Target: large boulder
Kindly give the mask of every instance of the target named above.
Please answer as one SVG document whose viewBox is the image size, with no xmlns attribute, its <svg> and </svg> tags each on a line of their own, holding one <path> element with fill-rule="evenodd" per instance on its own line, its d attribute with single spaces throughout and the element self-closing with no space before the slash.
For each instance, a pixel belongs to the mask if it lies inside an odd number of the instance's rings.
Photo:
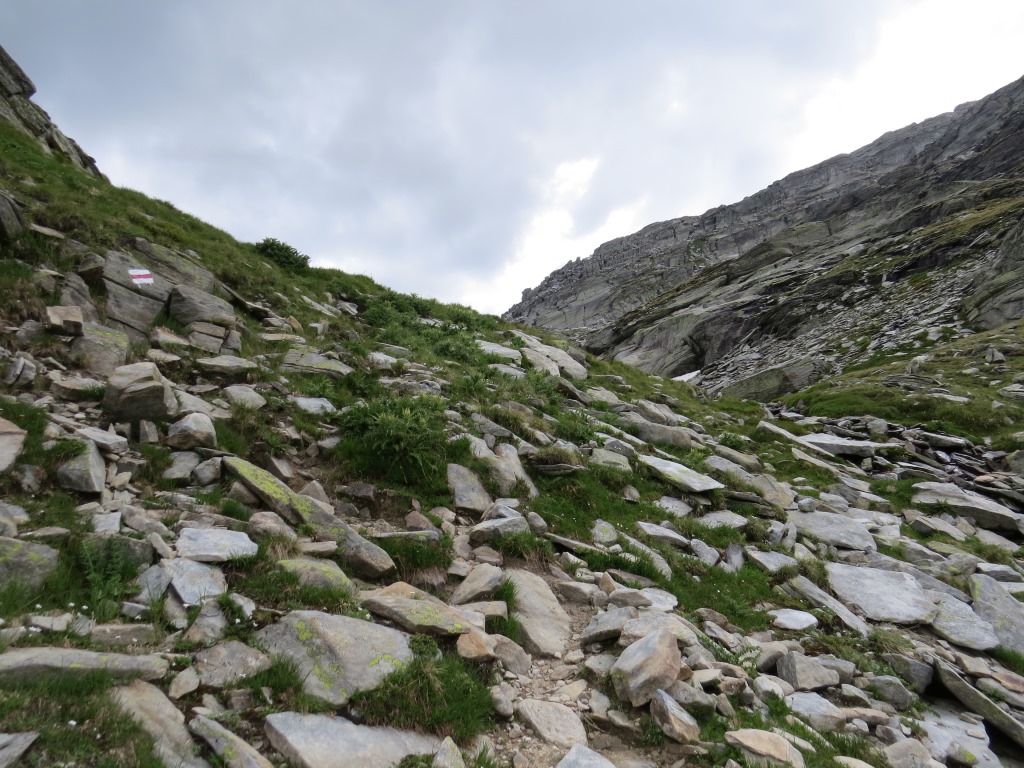
<svg viewBox="0 0 1024 768">
<path fill-rule="evenodd" d="M 207 292 L 188 285 L 176 285 L 171 290 L 170 295 L 169 312 L 172 318 L 185 325 L 189 325 L 196 322 L 204 322 L 229 327 L 233 327 L 235 323 L 234 309 L 227 301 Z"/>
<path fill-rule="evenodd" d="M 155 364 L 150 362 L 141 362 L 119 367 L 113 372 L 108 380 L 102 405 L 107 414 L 113 419 L 129 421 L 147 420 L 152 421 L 166 421 L 177 415 L 179 406 L 170 382 L 164 378 Z"/>
<path fill-rule="evenodd" d="M 0 537 L 0 584 L 9 585 L 17 583 L 29 589 L 38 589 L 55 570 L 58 564 L 59 552 L 45 545 L 27 542 L 12 538 Z"/>
</svg>

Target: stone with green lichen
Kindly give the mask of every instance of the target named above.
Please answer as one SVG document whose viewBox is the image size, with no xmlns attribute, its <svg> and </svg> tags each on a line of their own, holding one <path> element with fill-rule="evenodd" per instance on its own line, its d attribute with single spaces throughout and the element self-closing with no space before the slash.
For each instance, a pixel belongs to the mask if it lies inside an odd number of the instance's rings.
<svg viewBox="0 0 1024 768">
<path fill-rule="evenodd" d="M 83 327 L 83 335 L 76 337 L 72 343 L 70 351 L 73 357 L 81 362 L 83 368 L 91 374 L 102 377 L 107 377 L 126 362 L 129 345 L 128 336 L 123 332 L 94 323 L 86 322 Z"/>
<path fill-rule="evenodd" d="M 336 378 L 342 377 L 352 372 L 352 368 L 339 361 L 326 357 L 310 347 L 296 346 L 288 351 L 280 367 L 282 371 L 327 375 Z"/>
<path fill-rule="evenodd" d="M 362 604 L 366 609 L 391 621 L 410 632 L 440 635 L 460 635 L 469 632 L 473 626 L 462 612 L 425 592 L 402 582 L 398 582 L 374 593 L 363 599 Z"/>
<path fill-rule="evenodd" d="M 413 656 L 406 633 L 361 620 L 314 611 L 293 611 L 276 623 L 261 630 L 255 637 L 270 656 L 286 658 L 296 664 L 306 693 L 336 706 L 344 705 L 355 692 L 375 689 L 389 673 L 408 664 Z"/>
<path fill-rule="evenodd" d="M 84 676 L 101 671 L 118 680 L 136 678 L 147 680 L 160 679 L 166 675 L 170 666 L 167 660 L 156 654 L 138 655 L 129 655 L 117 653 L 102 653 L 76 648 L 33 647 L 10 650 L 0 654 L 0 681 L 20 681 L 36 679 L 39 675 L 56 671 L 66 676 Z"/>
<path fill-rule="evenodd" d="M 7 537 L 0 537 L 0 584 L 5 585 L 18 583 L 30 589 L 38 589 L 54 571 L 58 564 L 59 552 L 53 548 L 40 544 L 31 543 Z"/>
<path fill-rule="evenodd" d="M 302 585 L 351 591 L 352 583 L 335 561 L 316 558 L 305 557 L 279 560 L 276 566 L 286 572 L 295 574 Z"/>
<path fill-rule="evenodd" d="M 261 755 L 251 746 L 239 737 L 217 722 L 204 716 L 199 715 L 189 722 L 188 726 L 191 731 L 205 741 L 220 758 L 228 768 L 273 768 L 273 764 Z"/>
</svg>

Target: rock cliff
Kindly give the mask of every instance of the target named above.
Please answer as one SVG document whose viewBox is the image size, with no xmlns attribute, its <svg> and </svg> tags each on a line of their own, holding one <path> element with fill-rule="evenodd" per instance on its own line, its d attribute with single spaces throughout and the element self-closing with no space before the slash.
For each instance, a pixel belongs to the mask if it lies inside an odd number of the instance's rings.
<svg viewBox="0 0 1024 768">
<path fill-rule="evenodd" d="M 599 247 L 589 259 L 569 263 L 549 276 L 505 314 L 504 318 L 568 333 L 594 352 L 670 377 L 701 371 L 701 382 L 718 390 L 776 368 L 803 365 L 794 382 L 767 387 L 739 387 L 747 394 L 770 397 L 802 386 L 830 370 L 838 370 L 921 332 L 989 328 L 1021 316 L 1019 223 L 1024 209 L 1022 149 L 1024 144 L 1024 81 L 1017 81 L 981 100 L 883 136 L 867 146 L 790 175 L 738 203 L 655 225 Z"/>
</svg>

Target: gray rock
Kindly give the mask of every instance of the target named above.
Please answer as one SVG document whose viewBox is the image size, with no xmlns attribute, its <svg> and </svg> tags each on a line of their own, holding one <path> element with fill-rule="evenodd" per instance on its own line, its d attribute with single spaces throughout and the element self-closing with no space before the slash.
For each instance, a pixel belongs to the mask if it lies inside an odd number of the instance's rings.
<svg viewBox="0 0 1024 768">
<path fill-rule="evenodd" d="M 331 359 L 308 347 L 296 345 L 287 352 L 280 368 L 284 371 L 289 371 L 325 375 L 334 378 L 340 378 L 352 372 L 352 368 L 337 360 Z"/>
<path fill-rule="evenodd" d="M 975 650 L 989 650 L 999 645 L 999 640 L 991 623 L 980 616 L 968 605 L 952 596 L 939 592 L 931 591 L 927 593 L 937 605 L 938 611 L 932 622 L 932 628 L 936 634 L 954 644 Z"/>
<path fill-rule="evenodd" d="M 354 586 L 351 581 L 336 562 L 327 559 L 303 557 L 279 560 L 276 564 L 278 568 L 286 572 L 294 574 L 298 579 L 300 584 L 330 589 L 338 589 L 348 591 L 354 591 Z"/>
<path fill-rule="evenodd" d="M 609 610 L 595 615 L 588 626 L 583 630 L 580 636 L 580 642 L 581 646 L 617 639 L 622 633 L 623 628 L 627 622 L 638 617 L 638 610 L 633 607 L 623 607 Z"/>
<path fill-rule="evenodd" d="M 698 493 L 725 488 L 723 484 L 711 478 L 696 472 L 681 464 L 652 456 L 639 455 L 638 460 L 649 468 L 660 478 L 686 492 Z"/>
<path fill-rule="evenodd" d="M 616 768 L 615 764 L 603 757 L 598 753 L 583 745 L 575 745 L 556 766 L 556 768 Z"/>
<path fill-rule="evenodd" d="M 71 648 L 30 647 L 8 650 L 0 654 L 0 681 L 20 681 L 33 680 L 44 674 L 59 673 L 65 676 L 87 676 L 100 670 L 115 680 L 133 679 L 152 680 L 163 678 L 169 670 L 169 662 L 158 655 L 129 655 L 107 652 L 100 653 L 81 649 Z"/>
<path fill-rule="evenodd" d="M 222 392 L 229 402 L 233 405 L 258 410 L 266 405 L 267 400 L 252 388 L 246 385 L 231 385 L 223 388 Z"/>
<path fill-rule="evenodd" d="M 870 679 L 870 685 L 879 699 L 892 704 L 898 711 L 904 711 L 910 708 L 918 698 L 912 692 L 908 690 L 898 678 L 887 675 L 878 675 Z"/>
<path fill-rule="evenodd" d="M 286 758 L 302 768 L 336 768 L 343 764 L 365 768 L 392 768 L 408 755 L 434 755 L 442 744 L 436 737 L 384 727 L 372 727 L 357 725 L 341 716 L 315 715 L 304 715 L 292 712 L 270 714 L 265 721 L 265 731 L 272 746 Z M 344 745 L 344 754 L 339 754 L 339 745 Z"/>
<path fill-rule="evenodd" d="M 7 472 L 15 463 L 22 450 L 27 434 L 27 432 L 6 419 L 0 418 L 0 474 Z"/>
<path fill-rule="evenodd" d="M 566 650 L 571 636 L 571 620 L 543 578 L 525 570 L 512 569 L 507 572 L 508 579 L 514 583 L 517 591 L 516 606 L 513 616 L 519 621 L 522 632 L 522 644 L 529 653 L 550 657 L 563 654 Z"/>
<path fill-rule="evenodd" d="M 289 400 L 300 410 L 313 415 L 327 415 L 335 412 L 336 409 L 331 401 L 326 398 L 319 398 L 290 396 Z"/>
<path fill-rule="evenodd" d="M 197 748 L 184 724 L 184 716 L 163 693 L 160 689 L 150 683 L 137 680 L 129 685 L 116 688 L 111 691 L 112 698 L 122 710 L 138 723 L 154 741 L 156 753 L 165 765 L 180 766 L 184 768 L 209 768 L 209 763 L 195 755 Z"/>
<path fill-rule="evenodd" d="M 185 484 L 190 481 L 194 473 L 202 462 L 200 456 L 196 453 L 189 451 L 179 451 L 171 454 L 171 465 L 165 469 L 161 476 L 165 480 L 176 483 Z"/>
<path fill-rule="evenodd" d="M 294 611 L 256 633 L 259 641 L 271 655 L 289 658 L 298 666 L 306 693 L 336 706 L 343 706 L 355 692 L 376 688 L 387 674 L 412 660 L 407 634 L 365 621 L 313 611 Z"/>
<path fill-rule="evenodd" d="M 474 526 L 469 531 L 470 540 L 473 545 L 480 545 L 494 542 L 505 536 L 531 532 L 528 521 L 518 513 L 515 517 L 500 518 L 487 520 Z"/>
<path fill-rule="evenodd" d="M 245 741 L 215 721 L 200 715 L 189 722 L 188 727 L 195 734 L 204 740 L 223 762 L 226 768 L 273 768 L 273 764 Z"/>
<path fill-rule="evenodd" d="M 627 458 L 621 454 L 600 448 L 595 448 L 592 452 L 590 458 L 590 464 L 593 465 L 618 470 L 624 472 L 632 472 L 632 468 Z"/>
<path fill-rule="evenodd" d="M 176 285 L 170 291 L 169 314 L 176 320 L 186 326 L 198 322 L 202 322 L 229 327 L 233 327 L 235 323 L 235 315 L 234 310 L 228 302 L 202 290 L 188 285 Z"/>
<path fill-rule="evenodd" d="M 198 652 L 194 658 L 194 666 L 202 685 L 213 688 L 223 688 L 232 686 L 270 667 L 272 663 L 267 655 L 236 640 L 230 640 Z"/>
<path fill-rule="evenodd" d="M 663 690 L 657 690 L 651 700 L 650 707 L 651 714 L 658 726 L 668 737 L 680 743 L 692 743 L 698 741 L 700 737 L 700 724 L 668 694 Z"/>
<path fill-rule="evenodd" d="M 210 374 L 230 378 L 243 376 L 247 373 L 258 368 L 257 364 L 244 358 L 228 355 L 222 355 L 210 358 L 198 358 L 195 362 L 200 369 Z"/>
<path fill-rule="evenodd" d="M 19 584 L 30 590 L 40 589 L 57 567 L 60 552 L 48 546 L 7 537 L 0 537 L 0 584 L 10 585 Z"/>
<path fill-rule="evenodd" d="M 217 443 L 216 431 L 210 417 L 203 413 L 191 413 L 171 425 L 168 429 L 167 436 L 164 441 L 167 446 L 179 450 L 191 450 L 195 448 L 215 448 Z"/>
<path fill-rule="evenodd" d="M 10 734 L 0 734 L 0 768 L 13 768 L 38 738 L 38 732 L 25 732 Z"/>
<path fill-rule="evenodd" d="M 990 724 L 995 727 L 1021 747 L 1024 748 L 1024 725 L 1002 709 L 984 694 L 974 688 L 962 678 L 954 668 L 942 661 L 937 659 L 934 664 L 941 682 L 967 709 L 981 716 Z"/>
<path fill-rule="evenodd" d="M 799 692 L 787 696 L 785 701 L 795 715 L 805 721 L 818 731 L 834 732 L 842 729 L 846 722 L 847 718 L 843 711 L 818 694 L 809 692 Z"/>
<path fill-rule="evenodd" d="M 226 579 L 219 568 L 186 558 L 177 558 L 163 561 L 159 567 L 163 569 L 165 575 L 184 605 L 200 605 L 206 598 L 217 597 L 227 591 Z"/>
<path fill-rule="evenodd" d="M 83 368 L 92 375 L 102 377 L 110 376 L 116 369 L 124 364 L 127 357 L 129 342 L 128 336 L 124 332 L 95 323 L 86 322 L 83 327 L 82 335 L 75 338 L 70 347 L 71 354 L 81 362 Z"/>
<path fill-rule="evenodd" d="M 725 743 L 741 749 L 749 765 L 789 766 L 793 768 L 804 768 L 804 759 L 798 749 L 780 733 L 754 729 L 742 729 L 725 732 Z"/>
<path fill-rule="evenodd" d="M 501 568 L 485 563 L 476 566 L 450 596 L 449 601 L 452 605 L 459 605 L 479 600 L 491 596 L 504 580 L 505 575 Z"/>
<path fill-rule="evenodd" d="M 177 415 L 178 405 L 169 381 L 163 377 L 156 365 L 150 362 L 142 362 L 119 367 L 108 378 L 102 405 L 107 414 L 113 419 L 128 421 L 148 420 L 155 421 L 166 421 Z"/>
<path fill-rule="evenodd" d="M 667 688 L 677 677 L 682 666 L 682 661 L 675 635 L 665 630 L 658 630 L 629 646 L 620 656 L 612 667 L 611 676 L 617 695 L 622 699 L 629 701 L 636 708 L 651 700 L 657 690 Z"/>
<path fill-rule="evenodd" d="M 783 655 L 777 662 L 777 675 L 799 691 L 812 691 L 839 685 L 840 677 L 838 673 L 825 667 L 813 659 L 797 652 L 792 651 Z"/>
<path fill-rule="evenodd" d="M 1002 764 L 996 754 L 991 750 L 987 733 L 984 729 L 962 718 L 959 710 L 942 701 L 931 700 L 927 709 L 917 719 L 925 734 L 924 742 L 929 748 L 934 759 L 947 764 L 970 765 L 973 761 L 967 757 L 972 755 L 977 762 L 973 763 L 978 768 L 1002 768 Z"/>
<path fill-rule="evenodd" d="M 516 709 L 519 717 L 531 727 L 543 741 L 559 746 L 570 747 L 576 744 L 586 745 L 588 742 L 585 728 L 579 717 L 565 705 L 553 702 L 530 699 L 526 699 L 519 702 Z"/>
<path fill-rule="evenodd" d="M 82 493 L 97 494 L 102 492 L 105 486 L 106 474 L 106 465 L 96 445 L 90 441 L 81 441 L 86 447 L 84 451 L 61 465 L 57 471 L 58 484 L 66 490 L 76 491 Z"/>
<path fill-rule="evenodd" d="M 943 504 L 952 509 L 955 513 L 973 518 L 978 526 L 991 529 L 1024 532 L 1024 516 L 993 500 L 972 491 L 965 490 L 952 483 L 922 482 L 914 485 L 915 493 L 912 500 L 915 505 Z"/>
<path fill-rule="evenodd" d="M 493 502 L 476 473 L 458 464 L 449 464 L 447 468 L 447 481 L 454 498 L 454 505 L 457 510 L 482 514 Z"/>
<path fill-rule="evenodd" d="M 824 433 L 804 435 L 801 442 L 810 444 L 822 449 L 833 455 L 841 455 L 865 458 L 874 456 L 879 444 L 866 440 L 857 440 Z"/>
<path fill-rule="evenodd" d="M 838 597 L 846 603 L 854 605 L 869 619 L 900 624 L 930 623 L 937 613 L 937 607 L 912 577 L 904 573 L 847 565 L 840 563 L 826 563 L 831 587 Z"/>
<path fill-rule="evenodd" d="M 474 627 L 468 617 L 457 609 L 452 607 L 422 591 L 401 582 L 397 583 L 368 595 L 364 594 L 362 605 L 369 611 L 385 618 L 408 632 L 416 634 L 420 633 L 445 636 L 466 634 Z"/>
<path fill-rule="evenodd" d="M 901 654 L 893 653 L 885 653 L 883 658 L 900 676 L 910 684 L 912 690 L 920 694 L 924 692 L 931 683 L 934 676 L 934 671 L 931 665 L 925 663 Z"/>
<path fill-rule="evenodd" d="M 128 439 L 109 430 L 104 430 L 94 427 L 84 427 L 75 431 L 75 436 L 92 442 L 99 448 L 104 451 L 109 453 L 122 454 L 128 451 L 129 446 Z"/>
<path fill-rule="evenodd" d="M 1001 647 L 1024 654 L 1024 604 L 1014 598 L 999 582 L 988 576 L 977 574 L 969 579 L 974 611 L 977 615 L 991 624 Z"/>
<path fill-rule="evenodd" d="M 687 449 L 691 446 L 693 441 L 688 430 L 678 426 L 654 423 L 644 418 L 640 414 L 629 412 L 619 413 L 619 421 L 623 427 L 647 443 Z"/>
<path fill-rule="evenodd" d="M 843 515 L 821 511 L 809 513 L 795 512 L 790 511 L 787 518 L 800 533 L 827 544 L 839 547 L 871 552 L 877 548 L 874 540 L 863 523 Z"/>
<path fill-rule="evenodd" d="M 201 562 L 224 562 L 238 558 L 255 555 L 259 548 L 244 532 L 210 528 L 184 528 L 180 532 L 175 546 L 180 557 L 187 558 Z"/>
</svg>

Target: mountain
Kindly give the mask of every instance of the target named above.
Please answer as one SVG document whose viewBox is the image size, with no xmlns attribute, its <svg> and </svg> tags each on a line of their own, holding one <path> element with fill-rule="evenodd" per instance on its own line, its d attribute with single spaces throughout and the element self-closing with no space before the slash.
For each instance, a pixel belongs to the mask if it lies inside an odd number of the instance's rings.
<svg viewBox="0 0 1024 768">
<path fill-rule="evenodd" d="M 464 307 L 391 291 L 366 277 L 307 266 L 309 258 L 274 238 L 246 244 L 164 202 L 112 185 L 84 157 L 40 138 L 64 135 L 47 120 L 41 134 L 0 118 L 0 765 L 142 768 L 312 768 L 734 766 L 1021 768 L 1024 722 L 1024 322 L 969 334 L 951 326 L 918 340 L 891 351 L 771 406 L 707 392 L 586 353 L 553 334 L 523 330 Z M 1014 232 L 991 239 L 990 277 L 976 294 L 979 318 L 1004 312 Z M 26 79 L 0 54 L 0 81 L 19 83 L 21 112 L 28 110 Z"/>
<path fill-rule="evenodd" d="M 648 226 L 635 234 L 601 245 L 589 259 L 573 261 L 550 275 L 505 314 L 504 319 L 567 333 L 595 353 L 671 377 L 701 371 L 696 380 L 710 390 L 766 398 L 793 391 L 919 336 L 994 328 L 1024 314 L 1024 267 L 1021 246 L 1024 200 L 1024 80 L 1019 80 L 982 99 L 920 123 L 886 134 L 865 147 L 792 174 L 736 204 Z"/>
</svg>

